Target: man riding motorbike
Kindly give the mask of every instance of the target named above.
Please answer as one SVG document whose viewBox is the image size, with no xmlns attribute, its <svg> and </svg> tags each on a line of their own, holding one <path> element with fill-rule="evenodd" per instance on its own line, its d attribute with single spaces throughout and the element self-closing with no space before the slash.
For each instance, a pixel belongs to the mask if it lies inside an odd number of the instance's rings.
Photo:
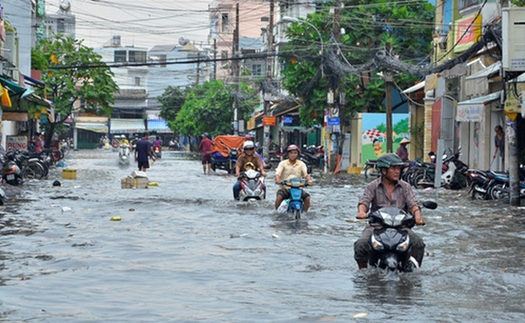
<svg viewBox="0 0 525 323">
<path fill-rule="evenodd" d="M 395 154 L 385 154 L 377 159 L 377 167 L 382 175 L 366 186 L 363 194 L 359 200 L 357 219 L 366 219 L 369 212 L 374 212 L 384 207 L 394 207 L 410 213 L 414 216 L 416 225 L 424 225 L 425 223 L 421 215 L 421 211 L 414 193 L 410 184 L 400 179 L 401 171 L 404 164 L 402 160 Z M 368 264 L 370 252 L 369 239 L 376 227 L 369 224 L 363 231 L 362 235 L 354 244 L 354 257 L 360 269 L 366 268 Z M 406 227 L 406 231 L 412 244 L 411 256 L 418 262 L 418 266 L 421 266 L 424 254 L 425 245 L 422 239 Z"/>
<path fill-rule="evenodd" d="M 253 141 L 245 141 L 243 145 L 243 152 L 238 158 L 236 162 L 235 173 L 238 179 L 236 183 L 234 184 L 233 189 L 234 200 L 239 200 L 239 193 L 241 189 L 241 184 L 240 173 L 245 170 L 246 163 L 251 163 L 255 165 L 257 169 L 261 174 L 262 176 L 266 177 L 266 173 L 262 161 L 258 156 L 254 154 L 255 146 Z"/>
<path fill-rule="evenodd" d="M 310 174 L 308 173 L 306 164 L 298 159 L 300 151 L 298 146 L 292 144 L 287 147 L 288 159 L 281 161 L 276 169 L 275 178 L 275 183 L 280 185 L 283 180 L 289 180 L 292 178 L 306 178 L 307 182 L 309 186 L 313 185 Z M 281 185 L 277 193 L 275 204 L 275 209 L 277 210 L 284 199 L 290 198 L 290 193 L 288 188 Z M 304 189 L 302 192 L 302 199 L 304 203 L 304 211 L 307 212 L 310 206 L 310 196 Z"/>
</svg>

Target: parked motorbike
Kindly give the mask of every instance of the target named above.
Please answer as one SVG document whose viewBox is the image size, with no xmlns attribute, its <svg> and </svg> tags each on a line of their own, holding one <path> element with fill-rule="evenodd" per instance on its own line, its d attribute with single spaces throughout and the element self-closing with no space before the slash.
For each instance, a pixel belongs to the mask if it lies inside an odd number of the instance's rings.
<svg viewBox="0 0 525 323">
<path fill-rule="evenodd" d="M 241 180 L 241 189 L 239 193 L 239 200 L 242 201 L 257 200 L 261 200 L 265 199 L 266 195 L 264 180 L 264 178 L 260 172 L 255 170 L 250 169 L 244 172 L 242 172 L 240 176 Z"/>
<path fill-rule="evenodd" d="M 119 146 L 119 164 L 122 165 L 129 165 L 131 156 L 130 153 L 130 146 L 127 144 L 123 144 Z"/>
<path fill-rule="evenodd" d="M 319 168 L 322 168 L 324 161 L 324 153 L 323 146 L 319 146 L 311 145 L 312 146 L 305 147 L 301 153 L 299 159 L 306 163 L 308 165 Z"/>
<path fill-rule="evenodd" d="M 374 231 L 370 238 L 369 242 L 371 249 L 369 263 L 370 265 L 384 269 L 388 269 L 389 272 L 411 272 L 420 266 L 411 255 L 412 245 L 405 228 L 412 228 L 415 224 L 415 220 L 414 216 L 400 209 L 393 207 L 387 207 L 368 214 L 369 223 L 379 226 Z M 423 206 L 430 209 L 437 209 L 437 203 L 430 201 L 424 201 Z"/>
<path fill-rule="evenodd" d="M 21 167 L 16 163 L 14 153 L 10 153 L 8 152 L 5 156 L 2 169 L 2 176 L 3 182 L 15 186 L 21 185 L 23 182 L 23 175 Z"/>
<path fill-rule="evenodd" d="M 281 184 L 290 188 L 290 196 L 289 201 L 287 201 L 288 206 L 287 209 L 287 213 L 293 214 L 295 220 L 301 219 L 301 215 L 304 211 L 304 204 L 302 200 L 302 195 L 303 187 L 309 186 L 306 180 L 297 178 L 291 178 L 293 179 L 281 181 Z"/>
<path fill-rule="evenodd" d="M 367 160 L 365 163 L 364 171 L 365 178 L 376 178 L 380 176 L 380 173 L 377 168 L 377 160 Z"/>
<path fill-rule="evenodd" d="M 482 200 L 491 199 L 488 193 L 489 185 L 490 181 L 491 183 L 491 179 L 489 176 L 490 171 L 486 171 L 475 169 L 468 169 L 467 173 L 470 179 L 471 183 L 470 189 L 468 193 L 472 199 L 477 200 Z"/>
<path fill-rule="evenodd" d="M 468 166 L 459 159 L 459 152 L 449 157 L 444 156 L 441 179 L 441 187 L 452 189 L 460 189 L 470 186 L 470 179 L 467 174 Z M 435 176 L 435 164 L 431 163 L 421 163 L 421 166 L 413 177 L 411 184 L 416 188 L 421 188 L 427 186 L 434 186 Z"/>
<path fill-rule="evenodd" d="M 211 167 L 214 172 L 218 169 L 225 170 L 230 174 L 235 173 L 235 167 L 238 156 L 238 150 L 235 148 L 231 148 L 227 157 L 223 156 L 221 153 L 217 152 L 212 153 L 212 160 Z"/>
</svg>

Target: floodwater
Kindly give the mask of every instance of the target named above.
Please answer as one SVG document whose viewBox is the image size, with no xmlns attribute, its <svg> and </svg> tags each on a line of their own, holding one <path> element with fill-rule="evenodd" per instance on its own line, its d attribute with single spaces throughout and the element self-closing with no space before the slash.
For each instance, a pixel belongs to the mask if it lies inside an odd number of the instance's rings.
<svg viewBox="0 0 525 323">
<path fill-rule="evenodd" d="M 512 208 L 498 201 L 471 201 L 464 191 L 416 191 L 421 200 L 432 199 L 440 204 L 437 210 L 423 210 L 427 226 L 414 228 L 427 243 L 427 253 L 421 269 L 414 273 L 402 274 L 399 280 L 387 279 L 382 271 L 372 268 L 359 271 L 353 259 L 353 243 L 365 224 L 355 219 L 357 201 L 366 183 L 362 175 L 347 175 L 325 177 L 314 173 L 315 186 L 307 188 L 312 196 L 312 207 L 305 220 L 298 224 L 277 215 L 272 209 L 276 188 L 271 175 L 268 180 L 268 200 L 257 203 L 239 203 L 232 200 L 233 176 L 222 173 L 203 175 L 200 161 L 179 159 L 175 152 L 165 152 L 162 160 L 156 162 L 148 172 L 149 180 L 159 184 L 145 189 L 121 189 L 120 179 L 130 174 L 136 166 L 118 167 L 116 152 L 100 150 L 72 152 L 67 162 L 69 168 L 77 170 L 77 180 L 62 179 L 60 167 L 53 171 L 47 180 L 26 182 L 22 187 L 4 187 L 10 199 L 0 212 L 0 321 L 7 322 L 339 322 L 362 321 L 417 322 L 523 322 L 525 318 L 525 242 L 523 209 Z M 57 178 L 63 183 L 61 187 L 51 186 Z M 120 216 L 122 221 L 110 221 L 113 216 Z"/>
</svg>

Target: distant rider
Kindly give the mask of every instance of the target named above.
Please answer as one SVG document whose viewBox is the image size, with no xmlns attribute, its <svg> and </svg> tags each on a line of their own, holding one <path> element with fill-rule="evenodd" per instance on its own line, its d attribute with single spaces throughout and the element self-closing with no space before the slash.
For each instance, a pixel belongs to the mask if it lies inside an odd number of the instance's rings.
<svg viewBox="0 0 525 323">
<path fill-rule="evenodd" d="M 122 138 L 119 143 L 120 146 L 127 145 L 129 146 L 129 142 L 125 135 L 121 135 L 123 136 L 120 138 Z"/>
<path fill-rule="evenodd" d="M 380 177 L 371 182 L 366 186 L 363 194 L 359 200 L 357 219 L 366 219 L 369 212 L 373 212 L 385 207 L 393 207 L 401 209 L 412 214 L 415 218 L 416 225 L 424 225 L 425 223 L 421 215 L 421 211 L 414 193 L 410 184 L 400 179 L 401 171 L 404 164 L 402 160 L 395 154 L 385 154 L 377 159 L 377 167 L 381 173 Z M 370 248 L 369 243 L 370 237 L 375 229 L 374 225 L 368 225 L 363 231 L 362 235 L 354 244 L 354 257 L 360 269 L 366 268 L 369 260 Z M 420 267 L 423 259 L 425 245 L 422 239 L 408 228 L 406 228 L 409 238 L 412 243 L 412 247 L 411 256 L 413 256 Z"/>
<path fill-rule="evenodd" d="M 159 151 L 161 151 L 162 143 L 162 141 L 159 136 L 156 136 L 155 140 L 153 140 L 153 149 L 159 148 Z"/>
<path fill-rule="evenodd" d="M 276 169 L 275 178 L 275 184 L 281 184 L 283 180 L 288 180 L 295 178 L 306 179 L 309 186 L 313 185 L 310 174 L 308 173 L 306 164 L 298 159 L 300 151 L 298 145 L 290 144 L 287 149 L 288 159 L 281 161 Z M 275 209 L 277 210 L 284 199 L 290 198 L 289 188 L 285 186 L 281 185 L 277 192 L 275 204 Z M 310 196 L 304 189 L 302 192 L 302 199 L 304 202 L 304 211 L 307 212 L 310 206 Z"/>
<path fill-rule="evenodd" d="M 245 141 L 243 145 L 243 152 L 238 158 L 236 163 L 235 174 L 238 179 L 236 183 L 234 184 L 233 189 L 234 200 L 239 200 L 239 195 L 241 188 L 241 181 L 240 176 L 241 170 L 245 169 L 247 163 L 251 163 L 256 166 L 257 170 L 262 173 L 260 174 L 266 178 L 266 173 L 264 169 L 262 161 L 260 157 L 254 154 L 255 146 L 253 141 Z"/>
</svg>

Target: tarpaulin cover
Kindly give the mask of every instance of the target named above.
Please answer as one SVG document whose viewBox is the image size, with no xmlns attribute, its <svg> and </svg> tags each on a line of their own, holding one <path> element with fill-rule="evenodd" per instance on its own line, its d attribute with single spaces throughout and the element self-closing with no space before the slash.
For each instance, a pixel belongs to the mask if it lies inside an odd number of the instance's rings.
<svg viewBox="0 0 525 323">
<path fill-rule="evenodd" d="M 214 137 L 213 141 L 214 145 L 212 147 L 212 152 L 218 152 L 225 157 L 228 156 L 231 149 L 236 148 L 241 151 L 245 140 L 244 137 L 240 136 L 222 135 Z"/>
</svg>

